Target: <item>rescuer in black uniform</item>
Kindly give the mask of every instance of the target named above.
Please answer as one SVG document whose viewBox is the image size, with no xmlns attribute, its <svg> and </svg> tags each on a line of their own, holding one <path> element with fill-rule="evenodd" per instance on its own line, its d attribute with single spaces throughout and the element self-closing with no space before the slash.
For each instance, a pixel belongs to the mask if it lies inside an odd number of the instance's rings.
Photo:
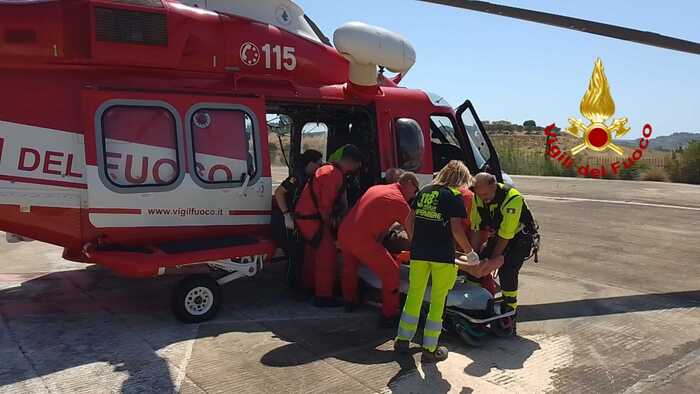
<svg viewBox="0 0 700 394">
<path fill-rule="evenodd" d="M 503 264 L 499 269 L 499 277 L 506 311 L 511 310 L 517 310 L 518 280 L 519 272 L 524 262 L 534 255 L 536 262 L 539 240 L 538 227 L 528 207 L 519 191 L 512 187 L 497 182 L 494 175 L 486 173 L 479 173 L 474 178 L 474 183 L 472 187 L 474 194 L 470 211 L 470 219 L 473 232 L 471 243 L 478 251 L 479 239 L 479 230 L 488 230 L 490 237 L 479 254 L 482 259 L 486 258 L 493 259 L 503 256 Z"/>
<path fill-rule="evenodd" d="M 272 226 L 276 242 L 282 247 L 288 259 L 287 281 L 290 288 L 297 290 L 301 289 L 301 271 L 303 264 L 303 243 L 296 228 L 293 213 L 297 201 L 308 179 L 322 164 L 323 154 L 317 150 L 309 149 L 304 152 L 298 157 L 293 166 L 291 175 L 284 180 L 275 190 L 274 195 L 276 206 L 273 210 L 272 217 Z"/>
</svg>

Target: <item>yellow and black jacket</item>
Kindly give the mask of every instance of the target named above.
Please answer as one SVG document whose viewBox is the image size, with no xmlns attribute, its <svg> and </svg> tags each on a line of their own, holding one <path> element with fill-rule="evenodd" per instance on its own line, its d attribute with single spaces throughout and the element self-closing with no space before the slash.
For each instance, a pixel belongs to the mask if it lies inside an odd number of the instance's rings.
<svg viewBox="0 0 700 394">
<path fill-rule="evenodd" d="M 497 186 L 496 196 L 490 203 L 485 204 L 476 194 L 472 200 L 470 212 L 470 219 L 472 231 L 481 230 L 490 228 L 497 231 L 497 235 L 501 238 L 510 240 L 514 238 L 517 233 L 524 229 L 530 231 L 534 231 L 535 225 L 534 220 L 530 211 L 522 196 L 518 190 L 509 186 L 499 183 Z"/>
</svg>

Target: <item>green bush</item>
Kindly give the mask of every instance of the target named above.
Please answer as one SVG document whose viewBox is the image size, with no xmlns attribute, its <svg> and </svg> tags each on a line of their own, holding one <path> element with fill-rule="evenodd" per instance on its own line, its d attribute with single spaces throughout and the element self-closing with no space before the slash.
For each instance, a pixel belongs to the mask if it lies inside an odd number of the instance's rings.
<svg viewBox="0 0 700 394">
<path fill-rule="evenodd" d="M 642 172 L 646 171 L 650 169 L 649 165 L 647 163 L 638 161 L 633 165 L 627 168 L 622 167 L 619 172 L 618 179 L 627 180 L 636 180 L 640 179 Z"/>
<path fill-rule="evenodd" d="M 646 181 L 668 182 L 668 175 L 664 169 L 660 168 L 652 168 L 641 174 L 641 180 Z"/>
<path fill-rule="evenodd" d="M 673 182 L 679 182 L 695 184 L 700 184 L 700 142 L 690 142 L 686 148 L 673 153 L 669 164 L 665 168 Z"/>
</svg>

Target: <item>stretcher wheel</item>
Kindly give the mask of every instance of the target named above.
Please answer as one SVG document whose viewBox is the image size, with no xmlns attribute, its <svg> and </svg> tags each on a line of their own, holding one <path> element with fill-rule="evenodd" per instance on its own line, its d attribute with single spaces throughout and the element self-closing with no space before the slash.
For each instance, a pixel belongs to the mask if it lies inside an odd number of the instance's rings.
<svg viewBox="0 0 700 394">
<path fill-rule="evenodd" d="M 469 345 L 475 347 L 479 347 L 483 345 L 482 339 L 488 335 L 488 333 L 483 331 L 482 326 L 474 326 L 469 323 L 457 326 L 458 330 L 457 331 L 459 336 L 463 340 Z"/>
<path fill-rule="evenodd" d="M 479 347 L 483 345 L 482 341 L 477 337 L 472 335 L 464 329 L 461 329 L 456 331 L 461 340 L 465 342 L 468 346 L 475 347 Z"/>
<path fill-rule="evenodd" d="M 220 285 L 212 278 L 206 275 L 192 275 L 182 280 L 177 286 L 174 293 L 172 303 L 172 308 L 174 313 L 179 320 L 185 323 L 198 323 L 207 321 L 213 319 L 216 315 L 220 306 L 221 294 Z"/>
<path fill-rule="evenodd" d="M 469 346 L 474 347 L 479 347 L 483 345 L 482 339 L 488 334 L 476 327 L 473 326 L 468 322 L 463 319 L 454 316 L 450 316 L 448 311 L 448 317 L 447 315 L 444 321 L 444 327 L 447 332 L 452 335 L 456 335 L 458 337 Z"/>
<path fill-rule="evenodd" d="M 512 316 L 508 316 L 491 322 L 490 327 L 493 334 L 499 337 L 512 337 L 515 333 L 515 322 Z"/>
</svg>

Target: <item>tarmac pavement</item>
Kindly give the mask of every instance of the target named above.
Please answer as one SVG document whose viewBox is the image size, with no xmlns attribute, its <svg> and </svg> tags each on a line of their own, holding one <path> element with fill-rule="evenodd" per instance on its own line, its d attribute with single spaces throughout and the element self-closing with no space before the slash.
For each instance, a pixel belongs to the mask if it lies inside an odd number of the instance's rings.
<svg viewBox="0 0 700 394">
<path fill-rule="evenodd" d="M 283 263 L 269 264 L 260 276 L 237 281 L 225 286 L 225 302 L 218 318 L 198 326 L 178 323 L 169 312 L 170 291 L 177 277 L 136 280 L 119 278 L 100 268 L 63 261 L 59 248 L 36 242 L 0 246 L 0 393 L 95 392 L 369 393 L 374 392 L 424 393 L 539 392 L 696 393 L 700 376 L 700 186 L 560 178 L 514 177 L 540 224 L 544 243 L 539 264 L 527 263 L 521 274 L 518 338 L 488 340 L 480 348 L 467 347 L 452 337 L 445 340 L 452 353 L 446 362 L 422 365 L 419 353 L 399 357 L 391 351 L 393 330 L 381 330 L 376 327 L 377 310 L 369 305 L 350 315 L 339 309 L 318 309 L 288 296 L 281 283 Z"/>
</svg>

